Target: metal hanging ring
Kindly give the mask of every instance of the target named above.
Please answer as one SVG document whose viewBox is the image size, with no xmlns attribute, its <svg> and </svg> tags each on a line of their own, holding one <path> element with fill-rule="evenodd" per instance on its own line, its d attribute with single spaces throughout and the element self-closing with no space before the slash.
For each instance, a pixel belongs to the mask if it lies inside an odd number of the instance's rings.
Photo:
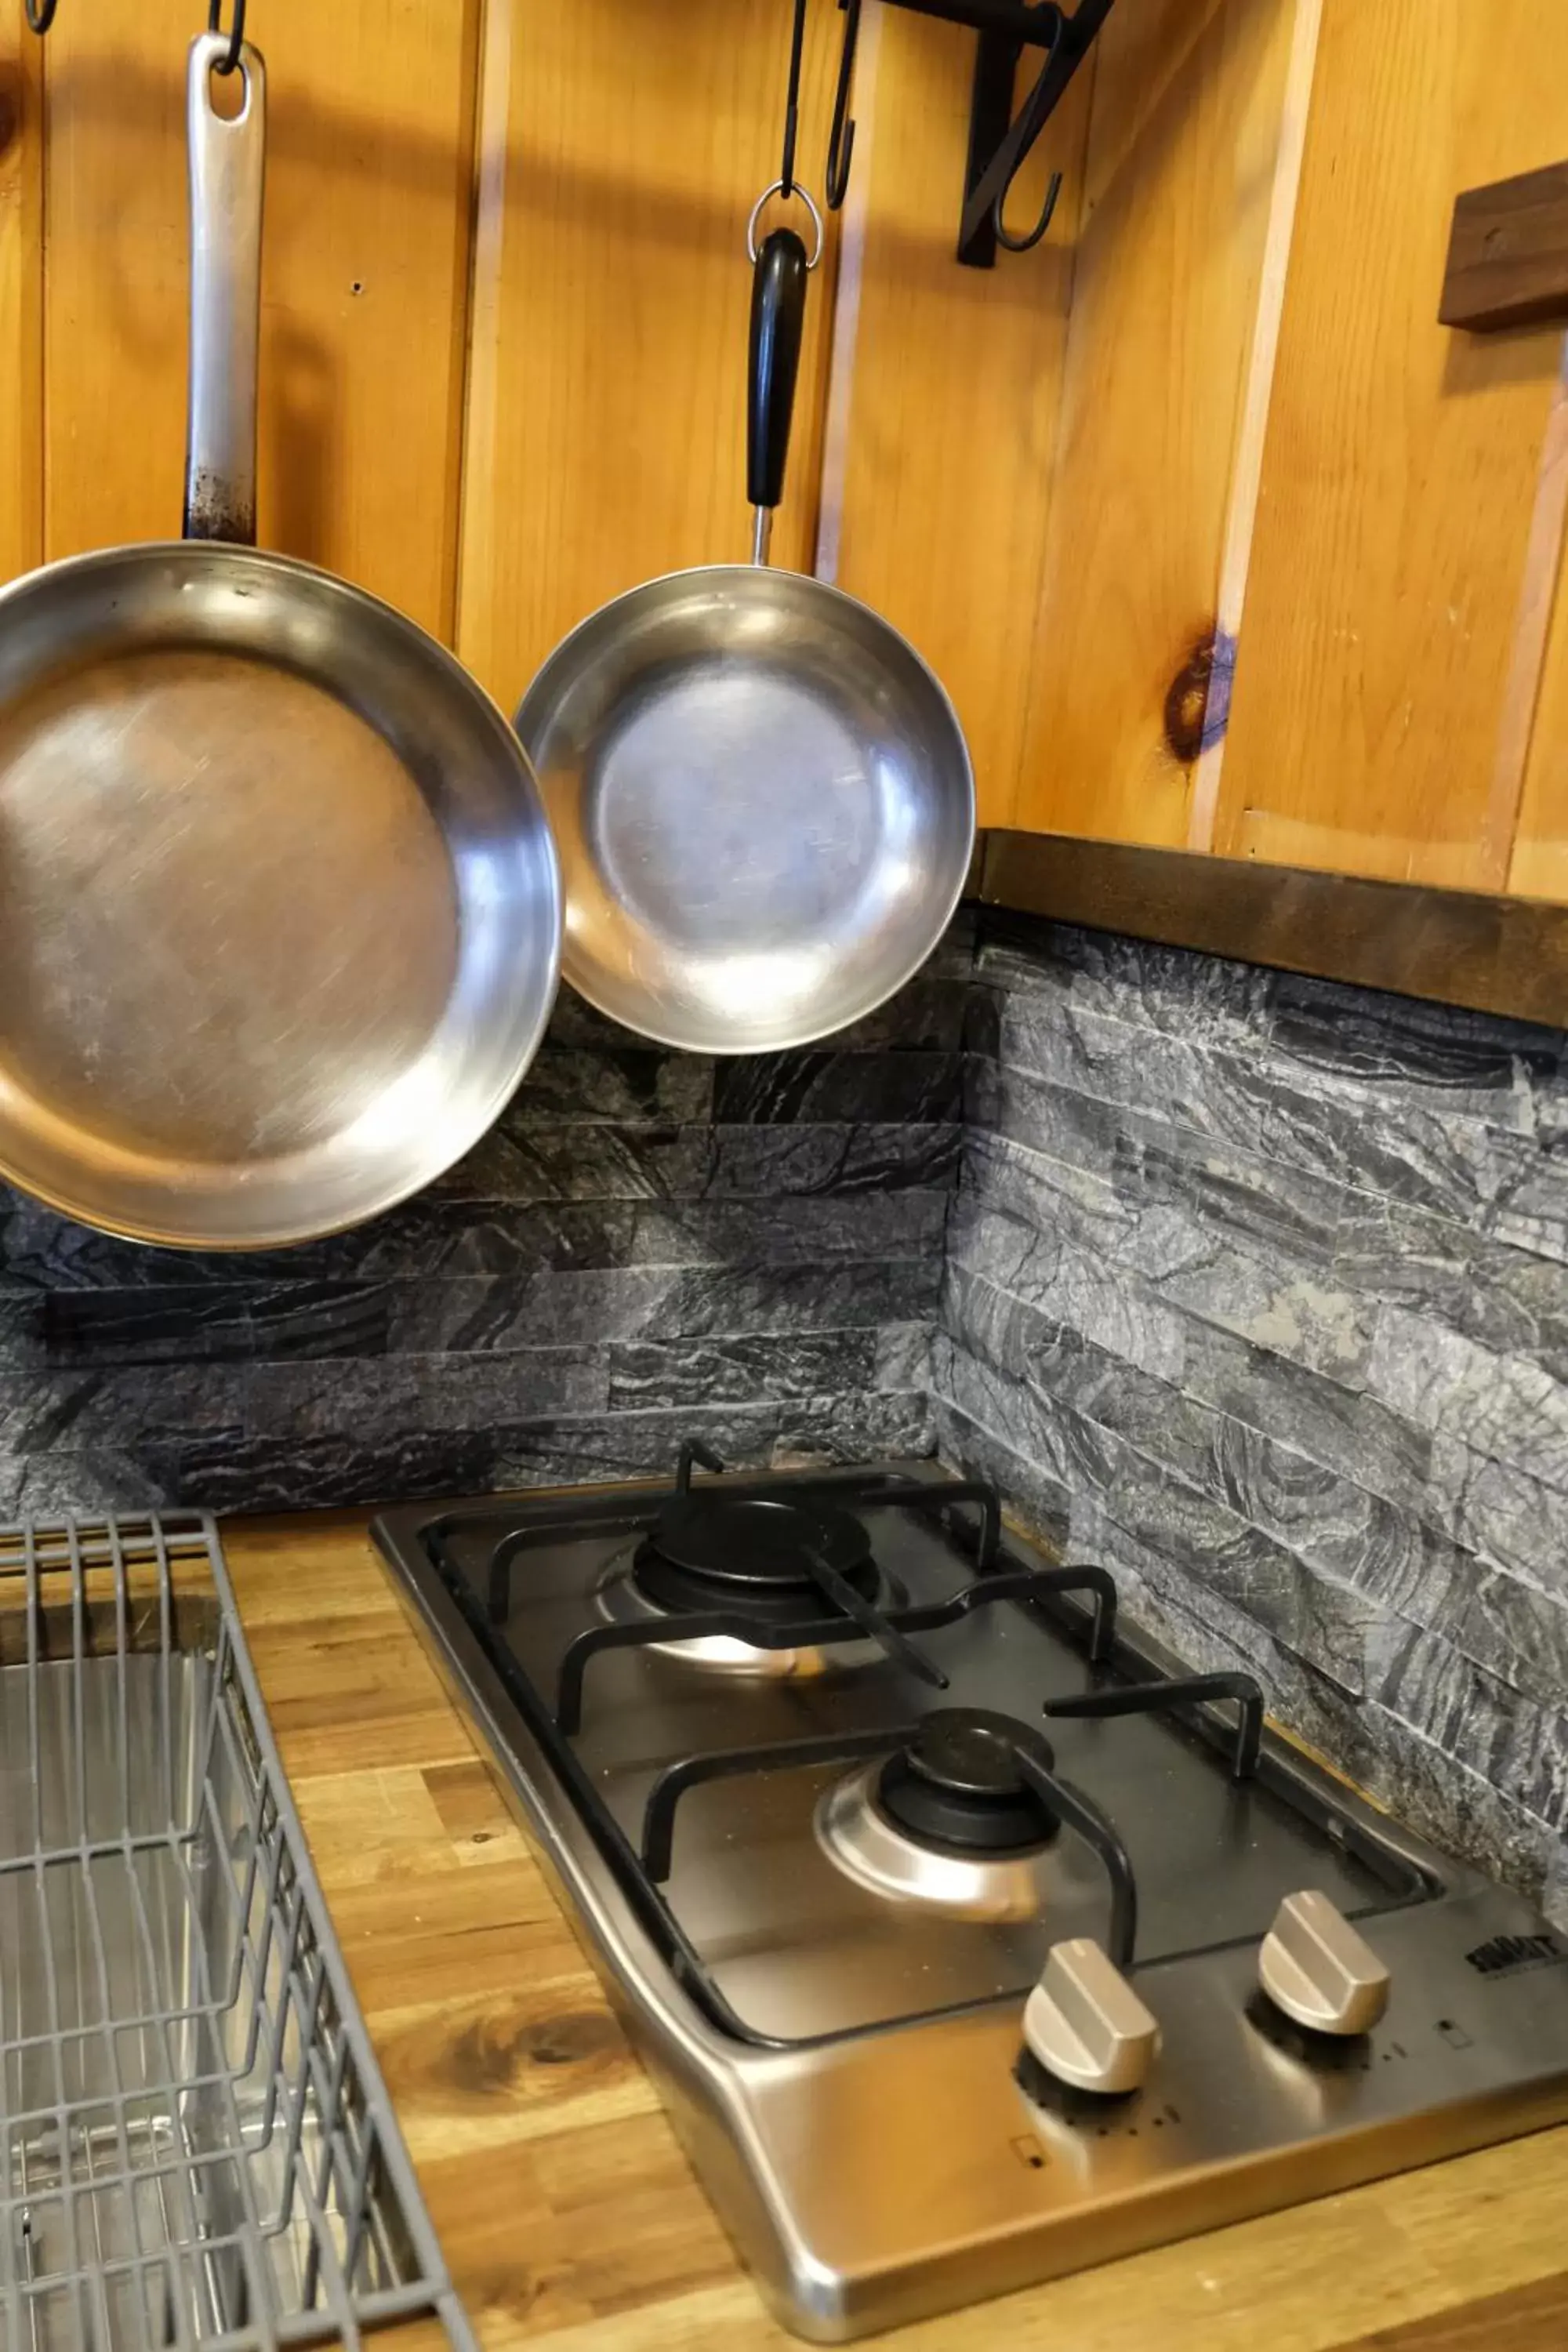
<svg viewBox="0 0 1568 2352">
<path fill-rule="evenodd" d="M 213 69 L 221 75 L 232 74 L 238 66 L 245 37 L 246 0 L 233 0 L 233 22 L 227 52 L 224 58 L 216 62 Z M 218 33 L 221 29 L 223 0 L 209 0 L 208 33 Z"/>
<path fill-rule="evenodd" d="M 792 194 L 805 205 L 811 217 L 815 232 L 815 245 L 807 262 L 808 270 L 815 270 L 821 259 L 824 247 L 824 225 L 818 206 L 804 185 L 796 180 L 792 191 L 786 190 L 782 179 L 770 184 L 759 196 L 749 218 L 746 236 L 746 247 L 749 258 L 754 268 L 758 257 L 757 226 L 763 209 L 773 196 Z"/>
<path fill-rule="evenodd" d="M 47 33 L 53 22 L 58 0 L 25 0 L 26 22 L 33 32 L 40 36 Z"/>
</svg>

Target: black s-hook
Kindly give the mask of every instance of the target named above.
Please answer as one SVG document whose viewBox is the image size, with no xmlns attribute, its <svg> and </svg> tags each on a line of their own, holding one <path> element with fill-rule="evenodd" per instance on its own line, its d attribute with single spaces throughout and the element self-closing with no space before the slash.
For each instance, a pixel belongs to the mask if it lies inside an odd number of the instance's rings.
<svg viewBox="0 0 1568 2352">
<path fill-rule="evenodd" d="M 1005 191 L 996 198 L 993 212 L 993 227 L 997 243 L 1009 251 L 1016 254 L 1029 251 L 1042 240 L 1049 227 L 1060 192 L 1063 176 L 1058 169 L 1050 174 L 1041 212 L 1034 226 L 1024 235 L 1016 235 L 1006 228 L 1003 216 Z"/>
<path fill-rule="evenodd" d="M 246 0 L 233 0 L 233 19 L 228 49 L 225 58 L 215 64 L 214 70 L 222 75 L 232 74 L 238 65 L 245 37 Z M 220 32 L 223 0 L 209 0 L 208 33 Z"/>
<path fill-rule="evenodd" d="M 58 0 L 25 0 L 26 22 L 33 32 L 41 36 L 47 33 L 53 22 Z"/>
<path fill-rule="evenodd" d="M 847 16 L 834 109 L 826 180 L 826 197 L 829 208 L 836 211 L 841 208 L 847 192 L 857 125 L 850 113 L 862 0 L 839 0 L 839 8 Z"/>
<path fill-rule="evenodd" d="M 784 132 L 779 179 L 781 194 L 786 199 L 795 192 L 795 163 L 798 121 L 798 104 L 805 27 L 806 0 L 795 0 L 787 92 Z"/>
<path fill-rule="evenodd" d="M 1051 223 L 1062 184 L 1062 173 L 1054 170 L 1050 175 L 1040 215 L 1032 228 L 1017 236 L 1005 226 L 1004 209 L 1012 186 L 1048 114 L 1049 107 L 1039 107 L 1054 67 L 1062 36 L 1062 18 L 1058 8 L 1052 38 L 1038 76 L 1018 116 L 1016 128 L 1024 131 L 1008 180 L 997 194 L 993 207 L 992 225 L 997 243 L 1010 253 L 1028 252 L 1042 240 Z"/>
</svg>

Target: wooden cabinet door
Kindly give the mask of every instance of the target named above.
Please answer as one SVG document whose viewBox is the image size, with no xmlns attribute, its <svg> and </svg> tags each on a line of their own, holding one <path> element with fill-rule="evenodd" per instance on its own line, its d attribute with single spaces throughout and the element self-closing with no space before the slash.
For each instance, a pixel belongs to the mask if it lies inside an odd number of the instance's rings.
<svg viewBox="0 0 1568 2352">
<path fill-rule="evenodd" d="M 1502 888 L 1527 761 L 1562 514 L 1562 470 L 1547 432 L 1560 394 L 1562 329 L 1473 335 L 1439 326 L 1436 316 L 1453 199 L 1463 189 L 1568 155 L 1568 76 L 1552 67 L 1563 44 L 1561 0 L 1500 0 L 1481 11 L 1457 0 L 1325 0 L 1212 846 L 1227 854 L 1401 880 Z"/>
</svg>

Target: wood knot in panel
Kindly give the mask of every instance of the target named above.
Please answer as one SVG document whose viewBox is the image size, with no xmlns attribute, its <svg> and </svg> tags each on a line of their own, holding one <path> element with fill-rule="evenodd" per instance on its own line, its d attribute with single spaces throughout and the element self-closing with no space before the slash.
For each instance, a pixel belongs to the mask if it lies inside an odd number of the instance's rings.
<svg viewBox="0 0 1568 2352">
<path fill-rule="evenodd" d="M 1165 739 L 1173 758 L 1185 766 L 1222 740 L 1228 721 L 1237 649 L 1236 639 L 1215 626 L 1206 630 L 1195 639 L 1167 689 L 1163 712 Z"/>
</svg>

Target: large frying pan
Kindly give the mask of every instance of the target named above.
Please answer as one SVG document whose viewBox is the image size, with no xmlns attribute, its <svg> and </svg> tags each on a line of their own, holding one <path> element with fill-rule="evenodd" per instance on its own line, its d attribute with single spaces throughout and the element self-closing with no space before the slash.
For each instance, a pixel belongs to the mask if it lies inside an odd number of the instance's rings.
<svg viewBox="0 0 1568 2352">
<path fill-rule="evenodd" d="M 51 564 L 0 592 L 0 1173 L 79 1221 L 174 1246 L 238 1248 L 298 1242 L 363 1220 L 415 1192 L 477 1141 L 519 1082 L 544 1029 L 556 985 L 561 921 L 558 866 L 532 777 L 506 720 L 443 647 L 399 613 L 326 572 L 252 546 L 265 79 L 261 56 L 243 48 L 244 108 L 227 121 L 214 108 L 209 78 L 228 51 L 227 36 L 204 35 L 191 47 L 188 102 L 193 215 L 191 397 L 184 541 L 121 548 Z"/>
<path fill-rule="evenodd" d="M 966 877 L 975 829 L 973 774 L 959 721 L 940 683 L 905 638 L 864 604 L 816 579 L 766 568 L 769 520 L 782 495 L 809 268 L 802 239 L 779 228 L 756 257 L 752 316 L 748 488 L 756 517 L 755 563 L 687 570 L 635 588 L 590 616 L 554 650 L 527 692 L 514 723 L 536 769 L 562 857 L 567 900 L 563 975 L 601 1011 L 663 1043 L 706 1053 L 742 1053 L 803 1045 L 872 1011 L 920 967 L 948 923 Z"/>
</svg>

